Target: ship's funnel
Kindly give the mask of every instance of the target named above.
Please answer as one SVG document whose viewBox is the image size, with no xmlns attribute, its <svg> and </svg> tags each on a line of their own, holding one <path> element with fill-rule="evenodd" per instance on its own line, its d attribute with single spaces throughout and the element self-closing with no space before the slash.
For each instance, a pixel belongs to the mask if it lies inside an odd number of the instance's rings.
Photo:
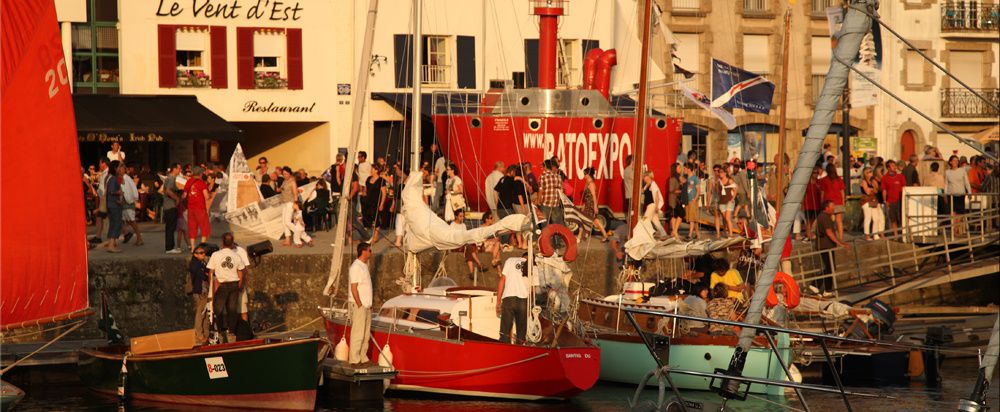
<svg viewBox="0 0 1000 412">
<path fill-rule="evenodd" d="M 564 14 L 565 0 L 531 0 L 532 14 L 539 16 L 539 25 L 538 66 L 538 88 L 543 89 L 554 89 L 556 85 L 556 62 L 558 34 L 558 17 Z"/>
<path fill-rule="evenodd" d="M 600 58 L 598 58 L 595 67 L 595 87 L 608 100 L 611 80 L 611 71 L 613 66 L 617 65 L 616 53 L 615 49 L 608 49 L 601 54 Z"/>
<path fill-rule="evenodd" d="M 593 48 L 588 51 L 585 57 L 583 65 L 583 89 L 594 89 L 596 81 L 596 67 L 597 61 L 604 52 L 601 48 Z"/>
</svg>

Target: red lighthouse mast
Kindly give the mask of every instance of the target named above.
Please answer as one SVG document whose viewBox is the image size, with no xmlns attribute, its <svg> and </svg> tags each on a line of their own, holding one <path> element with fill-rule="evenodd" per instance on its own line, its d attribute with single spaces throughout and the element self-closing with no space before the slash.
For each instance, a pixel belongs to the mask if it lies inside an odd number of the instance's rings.
<svg viewBox="0 0 1000 412">
<path fill-rule="evenodd" d="M 564 14 L 564 6 L 567 0 L 532 0 L 532 14 L 539 16 L 539 22 L 540 32 L 538 50 L 538 88 L 543 89 L 554 89 L 556 85 L 556 65 L 558 18 Z"/>
</svg>

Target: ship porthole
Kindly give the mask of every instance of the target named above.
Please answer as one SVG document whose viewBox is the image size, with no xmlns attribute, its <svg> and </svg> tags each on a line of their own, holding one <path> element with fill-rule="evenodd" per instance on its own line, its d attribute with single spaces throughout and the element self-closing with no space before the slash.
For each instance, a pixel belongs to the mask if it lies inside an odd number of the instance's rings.
<svg viewBox="0 0 1000 412">
<path fill-rule="evenodd" d="M 536 119 L 533 119 L 529 121 L 529 128 L 533 131 L 537 131 L 540 127 L 540 121 Z"/>
<path fill-rule="evenodd" d="M 704 359 L 708 361 L 710 361 L 712 358 L 711 354 L 707 352 L 704 355 Z"/>
<path fill-rule="evenodd" d="M 526 106 L 530 103 L 530 101 L 529 97 L 525 96 L 526 97 L 522 97 L 520 100 L 521 105 Z"/>
<path fill-rule="evenodd" d="M 475 117 L 473 118 L 472 118 L 470 122 L 472 127 L 475 128 L 480 128 L 481 126 L 481 121 L 479 118 Z"/>
<path fill-rule="evenodd" d="M 593 126 L 595 129 L 599 129 L 603 128 L 604 124 L 604 123 L 603 119 L 596 118 L 594 119 L 593 120 Z"/>
<path fill-rule="evenodd" d="M 590 101 L 588 97 L 582 97 L 580 100 L 580 105 L 585 107 L 589 105 Z"/>
<path fill-rule="evenodd" d="M 658 129 L 664 129 L 666 126 L 666 121 L 663 119 L 658 119 L 655 124 Z"/>
</svg>

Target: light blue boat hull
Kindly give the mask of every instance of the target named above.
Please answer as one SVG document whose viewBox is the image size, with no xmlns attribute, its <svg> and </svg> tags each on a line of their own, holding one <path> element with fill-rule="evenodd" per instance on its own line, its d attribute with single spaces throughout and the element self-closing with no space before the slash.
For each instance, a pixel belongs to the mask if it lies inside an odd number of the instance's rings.
<svg viewBox="0 0 1000 412">
<path fill-rule="evenodd" d="M 638 384 L 645 374 L 657 368 L 657 364 L 643 342 L 598 338 L 594 340 L 601 349 L 601 366 L 600 379 L 608 381 L 632 384 Z M 712 373 L 717 368 L 726 370 L 735 348 L 724 345 L 706 345 L 670 344 L 668 365 L 676 369 Z M 775 380 L 787 380 L 780 363 L 772 351 L 765 348 L 754 348 L 748 353 L 743 376 Z M 710 378 L 674 373 L 669 376 L 678 389 L 699 390 L 709 390 Z M 779 334 L 776 340 L 781 358 L 790 366 L 791 352 L 787 334 Z M 783 395 L 784 390 L 781 386 L 752 384 L 749 393 L 776 395 Z M 655 378 L 651 378 L 649 384 L 656 385 Z"/>
</svg>

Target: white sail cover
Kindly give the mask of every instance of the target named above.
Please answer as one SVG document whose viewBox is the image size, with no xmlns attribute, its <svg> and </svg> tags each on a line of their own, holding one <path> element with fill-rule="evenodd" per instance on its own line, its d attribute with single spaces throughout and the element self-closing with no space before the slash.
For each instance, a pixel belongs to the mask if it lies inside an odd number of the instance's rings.
<svg viewBox="0 0 1000 412">
<path fill-rule="evenodd" d="M 632 237 L 624 244 L 626 252 L 632 260 L 653 259 L 678 258 L 693 256 L 699 256 L 723 249 L 735 244 L 743 242 L 745 238 L 739 237 L 716 240 L 698 240 L 685 242 L 672 238 L 660 241 L 654 238 L 654 230 L 650 221 L 646 219 L 641 219 L 633 229 Z"/>
<path fill-rule="evenodd" d="M 505 217 L 492 225 L 479 227 L 474 229 L 465 229 L 453 227 L 435 214 L 423 201 L 423 189 L 421 175 L 417 173 L 412 173 L 407 180 L 402 192 L 402 211 L 406 224 L 406 232 L 404 238 L 404 249 L 408 252 L 417 253 L 434 248 L 441 250 L 448 250 L 455 249 L 464 245 L 479 243 L 496 234 L 503 231 L 521 231 L 528 221 L 527 216 L 517 214 Z"/>
</svg>

